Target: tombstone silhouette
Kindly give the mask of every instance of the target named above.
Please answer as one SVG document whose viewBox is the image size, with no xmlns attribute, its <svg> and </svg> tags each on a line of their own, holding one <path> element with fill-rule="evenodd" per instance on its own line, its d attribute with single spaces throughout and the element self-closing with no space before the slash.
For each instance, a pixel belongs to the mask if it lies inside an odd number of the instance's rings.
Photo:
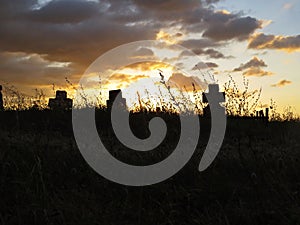
<svg viewBox="0 0 300 225">
<path fill-rule="evenodd" d="M 268 123 L 269 119 L 269 108 L 265 108 L 265 112 L 264 114 L 264 110 L 262 110 L 256 111 L 256 118 L 266 122 Z"/>
<path fill-rule="evenodd" d="M 0 111 L 3 111 L 4 110 L 3 101 L 2 89 L 2 85 L 0 85 Z"/>
<path fill-rule="evenodd" d="M 73 103 L 72 99 L 67 98 L 67 93 L 66 91 L 62 91 L 58 90 L 57 92 L 56 90 L 56 98 L 49 99 L 49 101 L 48 105 L 51 110 L 68 110 L 72 108 Z"/>
<path fill-rule="evenodd" d="M 109 100 L 107 100 L 107 107 L 110 111 L 112 107 L 112 106 L 114 103 L 117 104 L 117 108 L 120 109 L 126 109 L 126 99 L 122 97 L 122 91 L 119 89 L 115 90 L 113 90 L 109 91 Z"/>
<path fill-rule="evenodd" d="M 203 93 L 202 95 L 203 103 L 208 103 L 212 105 L 212 107 L 214 107 L 218 106 L 218 104 L 225 101 L 225 92 L 219 92 L 219 85 L 217 84 L 209 84 L 208 87 L 208 93 Z M 210 105 L 209 105 L 203 109 L 203 116 L 205 117 L 209 117 L 211 116 Z M 215 100 L 213 102 L 209 102 L 207 98 Z"/>
</svg>

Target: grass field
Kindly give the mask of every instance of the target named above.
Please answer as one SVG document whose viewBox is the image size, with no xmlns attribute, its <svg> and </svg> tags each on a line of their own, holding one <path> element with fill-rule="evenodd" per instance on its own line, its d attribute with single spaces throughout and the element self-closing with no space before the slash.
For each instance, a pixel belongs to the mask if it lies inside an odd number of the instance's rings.
<svg viewBox="0 0 300 225">
<path fill-rule="evenodd" d="M 57 225 L 62 224 L 99 224 L 103 225 L 118 224 L 126 225 L 141 224 L 149 225 L 160 224 L 190 224 L 214 225 L 218 224 L 235 225 L 276 224 L 281 225 L 300 224 L 300 122 L 275 122 L 265 123 L 251 119 L 229 118 L 226 136 L 221 150 L 216 160 L 206 171 L 199 173 L 197 169 L 207 140 L 209 130 L 207 121 L 201 121 L 202 134 L 196 151 L 192 159 L 178 174 L 159 184 L 143 187 L 129 187 L 113 183 L 103 178 L 91 169 L 81 156 L 72 133 L 71 112 L 32 111 L 16 112 L 0 112 L 0 224 L 18 224 L 22 225 L 49 224 Z M 179 135 L 178 121 L 175 116 L 164 116 L 172 132 L 157 150 L 148 154 L 139 154 L 131 152 L 116 141 L 114 135 L 107 129 L 99 127 L 100 136 L 113 155 L 122 160 L 134 164 L 147 163 L 147 160 L 159 161 L 172 152 Z M 100 110 L 97 114 L 97 120 L 103 127 L 108 115 Z M 132 126 L 138 124 L 139 116 L 132 116 Z"/>
</svg>

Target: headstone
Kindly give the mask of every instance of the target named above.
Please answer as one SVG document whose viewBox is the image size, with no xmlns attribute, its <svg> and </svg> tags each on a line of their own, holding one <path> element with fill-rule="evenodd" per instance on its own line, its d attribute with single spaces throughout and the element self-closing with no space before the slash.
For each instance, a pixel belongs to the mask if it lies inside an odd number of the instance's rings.
<svg viewBox="0 0 300 225">
<path fill-rule="evenodd" d="M 267 122 L 269 119 L 269 108 L 266 108 L 265 111 L 265 115 Z"/>
<path fill-rule="evenodd" d="M 49 99 L 49 101 L 48 105 L 51 110 L 68 110 L 72 108 L 73 103 L 72 99 L 67 98 L 67 92 L 65 91 L 56 91 L 56 98 L 52 99 Z"/>
<path fill-rule="evenodd" d="M 208 93 L 202 93 L 203 103 L 209 103 L 209 105 L 203 109 L 203 115 L 206 117 L 210 117 L 211 113 L 210 111 L 210 104 L 213 107 L 217 107 L 220 106 L 219 104 L 225 101 L 225 92 L 219 92 L 219 85 L 217 84 L 209 84 L 208 87 Z M 207 100 L 210 99 L 210 101 Z"/>
<path fill-rule="evenodd" d="M 111 107 L 112 109 L 113 103 L 117 104 L 117 108 L 122 109 L 126 109 L 126 99 L 122 97 L 122 91 L 119 89 L 115 90 L 113 90 L 109 91 L 109 100 L 107 100 L 107 107 L 110 111 Z M 117 99 L 118 94 L 119 96 Z"/>
</svg>

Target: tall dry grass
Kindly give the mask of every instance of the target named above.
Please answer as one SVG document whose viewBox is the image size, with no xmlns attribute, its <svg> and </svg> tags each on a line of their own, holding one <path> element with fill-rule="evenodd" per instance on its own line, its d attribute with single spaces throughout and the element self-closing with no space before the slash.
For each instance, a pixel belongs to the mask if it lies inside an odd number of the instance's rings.
<svg viewBox="0 0 300 225">
<path fill-rule="evenodd" d="M 130 110 L 134 112 L 151 112 L 180 113 L 195 113 L 203 116 L 203 109 L 208 105 L 203 102 L 202 97 L 204 90 L 197 89 L 195 84 L 191 82 L 192 91 L 188 91 L 186 87 L 178 87 L 178 85 L 171 83 L 165 80 L 163 75 L 160 72 L 161 79 L 157 86 L 159 91 L 158 95 L 153 95 L 146 89 L 136 93 L 137 100 Z M 224 104 L 228 116 L 243 117 L 255 116 L 256 110 L 260 108 L 260 101 L 262 92 L 262 88 L 250 90 L 249 85 L 249 80 L 243 77 L 243 81 L 240 87 L 233 77 L 229 75 L 229 80 L 222 86 L 225 93 L 226 101 Z M 19 111 L 32 109 L 41 110 L 48 108 L 46 95 L 42 89 L 35 88 L 33 95 L 28 95 L 21 92 L 13 85 L 4 82 L 3 87 L 3 96 L 5 110 Z M 95 101 L 91 101 L 85 89 L 81 86 L 76 86 L 66 76 L 65 79 L 68 90 L 72 90 L 79 93 L 81 100 L 79 104 L 74 107 L 85 108 L 96 107 L 102 110 L 106 108 L 106 101 L 101 77 L 99 74 L 99 93 L 94 96 Z M 269 117 L 271 121 L 298 121 L 300 116 L 296 114 L 294 108 L 290 106 L 285 107 L 283 113 L 279 113 L 277 104 L 272 98 L 269 105 L 270 113 Z M 55 86 L 53 83 L 53 92 L 55 95 Z M 211 79 L 215 81 L 213 74 Z"/>
</svg>

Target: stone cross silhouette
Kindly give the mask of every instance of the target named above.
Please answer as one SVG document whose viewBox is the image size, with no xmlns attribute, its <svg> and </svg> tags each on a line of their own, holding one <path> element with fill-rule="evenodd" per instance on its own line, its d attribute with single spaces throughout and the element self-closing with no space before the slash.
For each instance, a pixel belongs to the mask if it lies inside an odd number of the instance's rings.
<svg viewBox="0 0 300 225">
<path fill-rule="evenodd" d="M 202 98 L 203 96 L 203 103 L 209 103 L 209 105 L 203 109 L 203 115 L 206 117 L 210 117 L 211 115 L 211 108 L 214 107 L 215 109 L 219 109 L 221 110 L 224 108 L 220 106 L 220 103 L 225 102 L 225 93 L 223 92 L 219 92 L 219 85 L 217 84 L 209 84 L 208 87 L 208 93 L 203 93 Z"/>
<path fill-rule="evenodd" d="M 202 98 L 203 96 L 203 103 L 209 103 L 209 105 L 213 107 L 217 107 L 221 102 L 225 102 L 225 92 L 219 92 L 219 85 L 217 84 L 209 84 L 208 87 L 208 93 L 203 93 Z"/>
<path fill-rule="evenodd" d="M 209 84 L 208 87 L 209 92 L 208 93 L 204 93 L 203 97 L 203 101 L 204 103 L 208 103 L 212 106 L 214 107 L 218 105 L 220 103 L 225 101 L 225 93 L 223 92 L 219 92 L 219 85 L 217 84 Z M 209 102 L 208 100 L 209 98 Z"/>
<path fill-rule="evenodd" d="M 208 87 L 209 93 L 203 93 L 203 103 L 210 103 L 207 107 L 203 109 L 204 117 L 211 117 L 211 131 L 209 139 L 207 146 L 200 163 L 199 167 L 199 171 L 204 171 L 213 161 L 217 155 L 222 144 L 224 138 L 226 127 L 226 118 L 225 107 L 221 106 L 220 103 L 225 101 L 225 92 L 219 92 L 219 84 L 209 84 Z"/>
</svg>

